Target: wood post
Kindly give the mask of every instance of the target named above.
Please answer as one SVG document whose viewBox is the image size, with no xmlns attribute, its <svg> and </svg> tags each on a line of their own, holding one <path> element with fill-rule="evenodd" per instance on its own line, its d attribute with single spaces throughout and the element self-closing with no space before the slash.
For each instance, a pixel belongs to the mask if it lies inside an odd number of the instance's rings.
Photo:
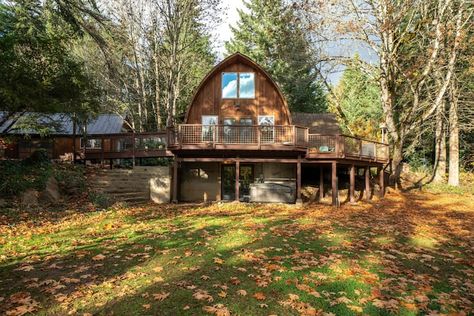
<svg viewBox="0 0 474 316">
<path fill-rule="evenodd" d="M 173 163 L 173 170 L 172 185 L 173 183 L 172 190 L 172 203 L 178 203 L 178 168 L 179 164 L 178 159 L 179 158 L 175 157 Z"/>
<path fill-rule="evenodd" d="M 331 177 L 332 189 L 332 204 L 333 206 L 337 206 L 338 202 L 338 198 L 337 171 L 337 164 L 336 162 L 332 162 L 332 173 Z"/>
<path fill-rule="evenodd" d="M 235 201 L 239 202 L 240 200 L 240 163 L 239 159 L 236 159 L 236 163 L 235 178 Z"/>
<path fill-rule="evenodd" d="M 351 203 L 354 203 L 355 201 L 354 190 L 355 192 L 355 166 L 353 163 L 350 167 L 350 180 L 349 195 L 349 199 Z"/>
<path fill-rule="evenodd" d="M 324 170 L 323 166 L 320 166 L 320 170 L 319 187 L 319 191 L 320 189 L 319 196 L 319 200 L 322 201 L 324 197 Z"/>
<path fill-rule="evenodd" d="M 297 174 L 296 193 L 296 203 L 302 203 L 301 194 L 301 156 L 298 156 L 297 167 Z"/>
<path fill-rule="evenodd" d="M 380 196 L 381 198 L 384 197 L 385 193 L 385 182 L 384 171 L 383 167 L 378 167 L 379 182 L 380 190 Z"/>
<path fill-rule="evenodd" d="M 366 200 L 370 200 L 371 195 L 370 182 L 370 166 L 366 166 L 365 169 L 365 198 Z"/>
<path fill-rule="evenodd" d="M 135 167 L 135 132 L 133 132 L 132 137 L 132 167 Z"/>
</svg>

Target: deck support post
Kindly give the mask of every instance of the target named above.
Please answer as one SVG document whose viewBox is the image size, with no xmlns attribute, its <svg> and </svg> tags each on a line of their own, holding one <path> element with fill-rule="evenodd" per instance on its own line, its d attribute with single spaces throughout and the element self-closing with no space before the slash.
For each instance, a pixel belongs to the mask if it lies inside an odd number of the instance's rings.
<svg viewBox="0 0 474 316">
<path fill-rule="evenodd" d="M 332 172 L 331 176 L 332 190 L 332 205 L 337 207 L 338 205 L 338 185 L 337 180 L 338 182 L 337 175 L 337 164 L 334 160 L 334 162 L 332 162 Z"/>
<path fill-rule="evenodd" d="M 132 137 L 132 167 L 135 167 L 136 163 L 135 158 L 135 146 L 136 148 L 135 139 L 135 132 L 133 132 Z"/>
<path fill-rule="evenodd" d="M 296 187 L 296 203 L 298 204 L 302 204 L 301 191 L 301 156 L 298 156 L 297 166 L 297 170 L 296 174 L 297 178 Z"/>
<path fill-rule="evenodd" d="M 323 166 L 320 166 L 320 170 L 319 187 L 319 201 L 321 202 L 323 200 L 324 196 L 324 170 Z"/>
<path fill-rule="evenodd" d="M 365 169 L 365 198 L 366 200 L 370 200 L 371 195 L 370 180 L 370 166 L 366 166 Z"/>
<path fill-rule="evenodd" d="M 385 194 L 385 180 L 383 167 L 378 167 L 379 184 L 380 188 L 380 197 L 383 198 Z"/>
<path fill-rule="evenodd" d="M 177 193 L 178 189 L 178 159 L 179 158 L 175 157 L 173 163 L 173 175 L 172 180 L 173 184 L 172 191 L 172 203 L 178 203 Z"/>
<path fill-rule="evenodd" d="M 355 201 L 355 193 L 354 195 L 355 189 L 355 166 L 353 163 L 350 167 L 350 180 L 349 195 L 349 199 L 351 203 L 354 203 Z"/>
<path fill-rule="evenodd" d="M 235 201 L 238 202 L 240 201 L 240 161 L 237 157 L 236 161 L 235 180 Z"/>
</svg>

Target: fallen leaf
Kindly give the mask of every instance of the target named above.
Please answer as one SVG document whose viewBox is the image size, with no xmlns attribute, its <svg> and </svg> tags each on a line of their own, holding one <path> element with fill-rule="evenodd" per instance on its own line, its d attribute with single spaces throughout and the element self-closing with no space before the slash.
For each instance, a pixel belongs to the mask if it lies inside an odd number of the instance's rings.
<svg viewBox="0 0 474 316">
<path fill-rule="evenodd" d="M 161 293 L 152 294 L 155 300 L 162 301 L 169 297 L 170 293 L 161 292 Z"/>
<path fill-rule="evenodd" d="M 93 261 L 100 261 L 105 259 L 106 257 L 106 256 L 102 254 L 99 254 L 93 257 L 92 258 Z"/>
<path fill-rule="evenodd" d="M 267 297 L 263 294 L 265 293 L 260 292 L 256 292 L 253 296 L 255 299 L 260 300 L 265 300 L 266 298 Z"/>
</svg>

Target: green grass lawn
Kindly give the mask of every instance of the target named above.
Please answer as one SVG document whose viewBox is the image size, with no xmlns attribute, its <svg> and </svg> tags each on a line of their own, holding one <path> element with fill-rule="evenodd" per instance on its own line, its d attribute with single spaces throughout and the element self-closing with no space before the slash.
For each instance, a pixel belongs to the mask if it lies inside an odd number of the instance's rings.
<svg viewBox="0 0 474 316">
<path fill-rule="evenodd" d="M 204 314 L 227 315 L 385 315 L 394 314 L 409 315 L 462 312 L 472 315 L 474 300 L 474 196 L 390 193 L 384 201 L 343 206 L 339 209 L 318 205 L 302 206 L 244 204 L 182 205 L 145 205 L 132 207 L 118 206 L 104 211 L 44 210 L 32 212 L 10 209 L 0 211 L 0 314 L 19 315 L 30 313 L 42 315 L 88 314 L 99 315 L 199 315 Z"/>
</svg>

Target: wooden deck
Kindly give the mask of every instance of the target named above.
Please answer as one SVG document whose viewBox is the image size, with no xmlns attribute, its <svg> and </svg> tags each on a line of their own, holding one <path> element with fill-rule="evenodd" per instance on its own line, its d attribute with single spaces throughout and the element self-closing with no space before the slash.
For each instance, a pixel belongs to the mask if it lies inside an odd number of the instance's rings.
<svg viewBox="0 0 474 316">
<path fill-rule="evenodd" d="M 216 125 L 182 124 L 175 129 L 168 132 L 168 149 L 173 152 L 179 152 L 199 150 L 204 151 L 253 151 L 257 150 L 264 151 L 290 151 L 299 152 L 306 160 L 327 159 L 343 159 L 385 163 L 389 162 L 389 148 L 387 144 L 346 135 L 330 135 L 310 134 L 308 128 L 292 125 L 258 126 Z"/>
<path fill-rule="evenodd" d="M 320 160 L 353 160 L 386 164 L 389 160 L 389 148 L 387 144 L 346 135 L 330 135 L 310 134 L 307 128 L 293 125 L 267 126 L 241 126 L 182 124 L 175 129 L 153 133 L 136 133 L 105 135 L 88 135 L 89 140 L 97 140 L 98 148 L 83 148 L 80 155 L 80 159 L 93 160 L 158 157 L 172 157 L 176 154 L 188 152 L 205 153 L 209 156 L 213 153 L 223 153 L 250 152 L 259 151 L 268 153 L 273 151 L 294 153 L 307 161 Z"/>
</svg>

